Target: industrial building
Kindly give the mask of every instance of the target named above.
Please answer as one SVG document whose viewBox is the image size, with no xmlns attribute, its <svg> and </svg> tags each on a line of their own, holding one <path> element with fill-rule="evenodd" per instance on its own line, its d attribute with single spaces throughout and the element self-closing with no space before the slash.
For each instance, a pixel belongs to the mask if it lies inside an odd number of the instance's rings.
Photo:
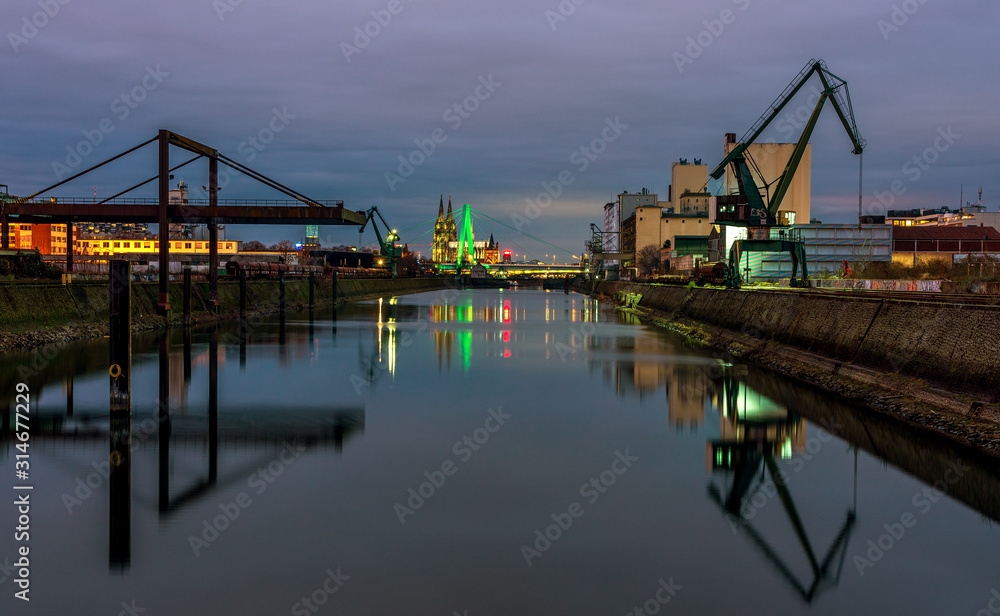
<svg viewBox="0 0 1000 616">
<path fill-rule="evenodd" d="M 930 225 L 917 227 L 903 226 L 893 226 L 892 249 L 892 262 L 910 266 L 921 263 L 940 262 L 950 265 L 974 255 L 989 255 L 993 257 L 1000 257 L 1000 232 L 992 227 L 963 227 Z"/>
<path fill-rule="evenodd" d="M 811 218 L 811 144 L 806 144 L 804 152 L 776 216 L 778 224 L 808 224 Z M 764 182 L 772 183 L 782 175 L 797 144 L 793 143 L 761 143 L 753 142 L 746 149 L 746 153 L 752 160 L 756 169 L 755 180 L 762 196 L 770 193 Z M 723 195 L 738 195 L 738 184 L 731 168 L 727 167 L 723 179 Z M 729 155 L 738 145 L 735 133 L 726 133 L 725 138 L 725 155 Z"/>
</svg>

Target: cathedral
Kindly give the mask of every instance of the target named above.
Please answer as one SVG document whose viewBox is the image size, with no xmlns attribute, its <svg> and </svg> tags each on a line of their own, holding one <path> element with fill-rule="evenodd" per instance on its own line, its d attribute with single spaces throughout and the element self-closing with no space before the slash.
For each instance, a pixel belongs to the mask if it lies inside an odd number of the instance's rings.
<svg viewBox="0 0 1000 616">
<path fill-rule="evenodd" d="M 432 253 L 432 260 L 437 263 L 448 263 L 455 262 L 457 257 L 457 229 L 452 210 L 451 196 L 449 199 L 447 215 L 445 215 L 442 194 L 439 204 L 439 212 L 434 229 Z"/>
<path fill-rule="evenodd" d="M 439 203 L 439 212 L 434 228 L 434 234 L 432 252 L 432 260 L 437 263 L 455 263 L 458 257 L 459 243 L 457 226 L 454 216 L 450 196 L 446 215 L 444 206 L 442 194 Z M 468 223 L 469 240 L 472 248 L 472 254 L 467 254 L 463 260 L 466 264 L 470 260 L 477 262 L 495 263 L 499 262 L 499 245 L 491 235 L 488 241 L 474 241 L 471 219 Z"/>
</svg>

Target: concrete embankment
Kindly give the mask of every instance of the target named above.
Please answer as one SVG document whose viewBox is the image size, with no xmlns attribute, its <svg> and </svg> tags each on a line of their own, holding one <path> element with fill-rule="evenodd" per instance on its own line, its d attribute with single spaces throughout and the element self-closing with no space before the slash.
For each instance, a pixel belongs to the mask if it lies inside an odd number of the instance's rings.
<svg viewBox="0 0 1000 616">
<path fill-rule="evenodd" d="M 43 284 L 0 285 L 0 351 L 18 348 L 28 348 L 48 343 L 106 335 L 109 310 L 109 287 L 107 283 L 80 283 L 71 285 Z M 443 279 L 341 279 L 337 281 L 338 302 L 363 300 L 392 295 L 400 295 L 444 288 L 449 282 Z M 139 331 L 164 327 L 164 320 L 157 315 L 158 283 L 132 283 L 132 311 L 134 328 Z M 279 305 L 279 282 L 275 280 L 248 281 L 248 310 L 254 313 L 277 312 Z M 218 287 L 219 319 L 237 318 L 239 313 L 239 286 L 237 282 L 220 281 Z M 307 309 L 309 298 L 309 281 L 304 279 L 291 279 L 285 282 L 286 310 Z M 192 285 L 192 316 L 201 323 L 215 318 L 208 309 L 208 282 L 199 282 Z M 315 306 L 330 306 L 333 299 L 332 279 L 315 279 Z M 170 285 L 170 302 L 172 309 L 172 323 L 178 324 L 183 303 L 183 286 L 175 282 Z"/>
<path fill-rule="evenodd" d="M 835 297 L 796 292 L 738 291 L 605 281 L 598 286 L 597 295 L 620 298 L 627 293 L 642 295 L 634 309 L 664 325 L 725 351 L 730 356 L 767 365 L 785 374 L 817 384 L 886 411 L 910 423 L 932 428 L 1000 455 L 1000 441 L 1000 308 L 991 306 L 953 305 L 852 297 Z"/>
</svg>

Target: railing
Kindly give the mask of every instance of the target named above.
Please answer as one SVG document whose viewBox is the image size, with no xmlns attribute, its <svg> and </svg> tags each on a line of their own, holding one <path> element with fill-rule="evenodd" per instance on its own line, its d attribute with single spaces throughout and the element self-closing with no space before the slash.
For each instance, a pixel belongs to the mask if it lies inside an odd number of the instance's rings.
<svg viewBox="0 0 1000 616">
<path fill-rule="evenodd" d="M 784 240 L 785 241 L 801 241 L 801 230 L 796 228 L 780 227 L 749 227 L 747 230 L 747 239 L 751 240 L 772 241 Z"/>
<path fill-rule="evenodd" d="M 141 205 L 159 205 L 159 198 L 119 198 L 107 200 L 91 197 L 81 198 L 52 198 L 27 202 L 34 205 L 59 204 L 72 204 Z M 303 201 L 295 200 L 245 199 L 218 199 L 216 203 L 220 206 L 240 206 L 244 207 L 253 206 L 261 207 L 276 206 L 301 206 L 310 204 Z M 208 199 L 189 199 L 186 204 L 171 202 L 170 205 L 177 206 L 208 206 L 210 203 Z M 326 207 L 342 207 L 345 203 L 341 200 L 317 200 L 312 202 Z"/>
</svg>

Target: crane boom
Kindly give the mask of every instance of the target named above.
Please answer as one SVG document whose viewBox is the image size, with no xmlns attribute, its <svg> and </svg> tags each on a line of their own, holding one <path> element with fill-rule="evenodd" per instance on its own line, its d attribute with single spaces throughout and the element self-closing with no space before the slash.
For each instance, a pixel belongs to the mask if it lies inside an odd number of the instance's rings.
<svg viewBox="0 0 1000 616">
<path fill-rule="evenodd" d="M 711 178 L 720 179 L 728 166 L 732 166 L 739 188 L 739 195 L 745 198 L 753 217 L 751 224 L 774 227 L 779 207 L 793 179 L 824 104 L 829 100 L 852 142 L 854 154 L 860 155 L 866 144 L 858 131 L 846 81 L 827 70 L 824 61 L 811 60 L 805 66 L 711 173 Z M 753 174 L 746 160 L 747 150 L 815 73 L 819 78 L 823 87 L 815 107 L 780 177 L 777 189 L 766 203 L 753 179 Z"/>
<path fill-rule="evenodd" d="M 369 222 L 371 223 L 376 235 L 382 254 L 389 259 L 393 278 L 397 278 L 397 261 L 402 255 L 402 248 L 397 246 L 395 242 L 399 240 L 397 233 L 386 222 L 376 206 L 373 206 L 367 210 L 365 220 L 359 229 L 359 236 L 363 233 Z M 376 215 L 386 229 L 386 236 L 384 240 L 374 219 Z"/>
</svg>

